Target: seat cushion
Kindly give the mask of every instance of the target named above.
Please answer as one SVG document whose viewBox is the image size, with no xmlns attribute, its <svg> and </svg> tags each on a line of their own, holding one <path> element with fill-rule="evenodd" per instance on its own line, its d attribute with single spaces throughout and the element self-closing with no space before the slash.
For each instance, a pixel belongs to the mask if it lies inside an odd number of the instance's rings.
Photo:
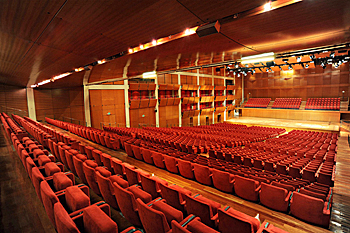
<svg viewBox="0 0 350 233">
<path fill-rule="evenodd" d="M 98 164 L 92 160 L 86 160 L 84 163 L 88 166 L 94 168 L 98 167 Z"/>
<path fill-rule="evenodd" d="M 42 166 L 46 164 L 51 162 L 50 158 L 48 156 L 44 155 L 40 155 L 39 154 L 38 159 L 39 166 Z"/>
<path fill-rule="evenodd" d="M 82 161 L 88 160 L 87 159 L 87 157 L 85 155 L 81 154 L 76 154 L 75 156 Z"/>
<path fill-rule="evenodd" d="M 60 168 L 58 167 L 56 163 L 52 162 L 48 162 L 50 163 L 47 163 L 44 165 L 45 171 L 46 176 L 51 176 L 56 173 L 59 172 L 61 172 Z"/>
<path fill-rule="evenodd" d="M 68 208 L 73 212 L 80 209 L 84 208 L 90 205 L 90 199 L 81 189 L 76 186 L 71 186 L 66 189 L 65 197 Z"/>
<path fill-rule="evenodd" d="M 109 177 L 109 178 L 113 184 L 113 182 L 115 182 L 120 186 L 125 189 L 125 188 L 129 187 L 129 183 L 125 180 L 123 179 L 121 175 L 117 174 L 119 175 L 114 175 Z"/>
<path fill-rule="evenodd" d="M 153 203 L 152 208 L 160 211 L 163 212 L 166 218 L 169 225 L 171 225 L 171 221 L 174 220 L 178 222 L 181 222 L 183 219 L 183 213 L 162 201 L 158 201 Z"/>
<path fill-rule="evenodd" d="M 144 191 L 140 188 L 139 187 L 139 186 L 134 185 L 129 187 L 128 186 L 127 190 L 133 193 L 135 197 L 135 199 L 139 198 L 145 203 L 147 203 L 151 201 L 152 200 L 152 196 L 148 193 Z"/>
<path fill-rule="evenodd" d="M 83 219 L 85 232 L 89 232 L 108 233 L 113 233 L 118 232 L 118 227 L 116 223 L 104 212 L 98 207 L 96 205 L 92 205 L 85 209 L 84 208 L 84 212 Z"/>
<path fill-rule="evenodd" d="M 97 167 L 96 166 L 95 171 L 97 171 L 103 176 L 107 178 L 111 176 L 111 172 L 106 169 L 107 168 L 101 167 Z"/>
<path fill-rule="evenodd" d="M 45 155 L 44 151 L 40 149 L 34 149 L 33 152 L 33 156 L 34 158 L 38 158 L 40 154 L 41 155 Z"/>
<path fill-rule="evenodd" d="M 59 172 L 54 174 L 53 175 L 53 183 L 56 190 L 57 191 L 59 191 L 65 189 L 70 186 L 74 185 L 73 184 L 72 180 L 66 176 L 63 172 Z"/>
</svg>

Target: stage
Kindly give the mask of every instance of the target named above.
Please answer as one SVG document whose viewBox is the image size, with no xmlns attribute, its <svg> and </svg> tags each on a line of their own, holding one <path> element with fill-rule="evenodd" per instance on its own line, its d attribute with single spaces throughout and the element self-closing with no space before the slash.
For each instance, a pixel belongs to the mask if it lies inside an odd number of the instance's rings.
<svg viewBox="0 0 350 233">
<path fill-rule="evenodd" d="M 340 130 L 340 123 L 338 122 L 315 121 L 297 120 L 279 119 L 273 118 L 251 117 L 236 117 L 225 121 L 227 122 L 235 124 L 257 125 L 266 126 L 277 127 L 281 127 L 286 128 L 287 131 L 290 131 L 294 129 L 315 130 L 328 131 L 333 132 L 337 132 L 337 134 Z"/>
</svg>

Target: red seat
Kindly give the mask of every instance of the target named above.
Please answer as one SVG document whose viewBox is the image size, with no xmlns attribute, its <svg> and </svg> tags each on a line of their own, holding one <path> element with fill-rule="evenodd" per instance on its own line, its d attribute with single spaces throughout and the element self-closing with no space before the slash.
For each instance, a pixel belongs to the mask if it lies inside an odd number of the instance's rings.
<svg viewBox="0 0 350 233">
<path fill-rule="evenodd" d="M 86 180 L 89 186 L 96 194 L 101 195 L 101 193 L 98 186 L 95 175 L 95 168 L 98 167 L 97 163 L 91 160 L 87 160 L 83 162 L 83 169 Z"/>
<path fill-rule="evenodd" d="M 206 185 L 211 186 L 213 185 L 212 178 L 212 172 L 210 168 L 209 167 L 194 163 L 193 162 L 194 170 L 194 174 L 197 181 L 201 183 Z"/>
<path fill-rule="evenodd" d="M 164 159 L 164 163 L 167 170 L 170 172 L 177 174 L 179 173 L 178 168 L 177 162 L 176 158 L 170 156 L 164 155 L 163 154 Z"/>
<path fill-rule="evenodd" d="M 191 162 L 180 159 L 177 159 L 178 166 L 179 172 L 183 177 L 191 179 L 194 179 L 194 171 L 193 164 Z"/>
<path fill-rule="evenodd" d="M 234 175 L 231 174 L 227 172 L 221 171 L 216 169 L 212 169 L 212 176 L 214 187 L 224 192 L 233 193 L 234 181 Z"/>
<path fill-rule="evenodd" d="M 189 233 L 193 232 L 202 233 L 219 233 L 219 232 L 207 226 L 201 222 L 200 218 L 195 216 L 196 215 L 189 215 L 183 222 L 182 224 L 175 221 L 173 221 L 171 222 L 172 228 L 172 233 Z"/>
<path fill-rule="evenodd" d="M 252 179 L 239 176 L 235 176 L 235 182 L 234 184 L 235 192 L 238 196 L 251 201 L 258 201 L 259 197 L 259 194 L 260 186 L 259 182 Z"/>
<path fill-rule="evenodd" d="M 245 233 L 253 233 L 255 232 L 259 229 L 260 225 L 260 221 L 255 218 L 245 214 L 232 208 L 228 206 L 226 206 L 223 208 L 218 209 L 218 228 L 221 233 L 232 233 L 234 228 L 235 233 L 236 232 Z"/>
<path fill-rule="evenodd" d="M 185 203 L 184 198 L 186 194 L 189 195 L 193 194 L 190 192 L 192 191 L 187 190 L 176 185 L 170 185 L 170 186 L 160 183 L 159 185 L 161 192 L 161 196 L 166 200 L 168 204 L 179 210 L 183 212 L 185 211 Z"/>
<path fill-rule="evenodd" d="M 222 206 L 218 203 L 213 201 L 206 198 L 205 198 L 199 194 L 193 196 L 187 195 L 185 197 L 186 205 L 186 209 L 188 214 L 193 214 L 200 217 L 203 223 L 213 228 L 216 226 L 217 214 L 217 210 Z"/>
<path fill-rule="evenodd" d="M 152 199 L 154 199 L 160 196 L 160 195 L 161 189 L 160 191 L 159 185 L 160 183 L 164 185 L 168 185 L 168 182 L 159 178 L 158 177 L 141 174 L 140 174 L 142 189 L 152 195 Z"/>
<path fill-rule="evenodd" d="M 291 196 L 291 192 L 289 192 L 285 189 L 273 185 L 262 183 L 261 182 L 260 198 L 260 202 L 264 205 L 274 210 L 285 212 L 287 212 L 289 205 L 289 201 Z"/>
<path fill-rule="evenodd" d="M 290 209 L 292 215 L 301 219 L 304 221 L 308 222 L 328 228 L 330 219 L 330 214 L 331 204 L 330 202 L 326 202 L 320 199 L 296 192 L 294 192 L 291 201 Z"/>
</svg>

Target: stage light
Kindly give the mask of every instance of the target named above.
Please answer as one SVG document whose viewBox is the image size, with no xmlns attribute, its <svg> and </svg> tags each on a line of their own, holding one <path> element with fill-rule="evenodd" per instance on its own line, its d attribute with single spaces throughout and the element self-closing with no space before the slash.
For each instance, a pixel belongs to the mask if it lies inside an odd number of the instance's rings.
<svg viewBox="0 0 350 233">
<path fill-rule="evenodd" d="M 265 4 L 264 7 L 264 12 L 270 11 L 272 9 L 271 2 L 269 2 Z"/>
<path fill-rule="evenodd" d="M 241 58 L 241 63 L 244 64 L 254 63 L 261 62 L 273 61 L 275 58 L 275 56 L 273 52 L 269 52 L 271 53 L 267 53 L 250 56 L 244 57 Z"/>
<path fill-rule="evenodd" d="M 305 67 L 306 69 L 309 68 L 309 64 L 305 64 Z"/>
<path fill-rule="evenodd" d="M 301 59 L 300 55 L 298 58 L 297 56 L 297 62 L 301 62 L 302 57 Z"/>
<path fill-rule="evenodd" d="M 334 58 L 335 57 L 335 53 L 333 52 L 331 52 L 330 55 L 330 57 Z"/>
</svg>

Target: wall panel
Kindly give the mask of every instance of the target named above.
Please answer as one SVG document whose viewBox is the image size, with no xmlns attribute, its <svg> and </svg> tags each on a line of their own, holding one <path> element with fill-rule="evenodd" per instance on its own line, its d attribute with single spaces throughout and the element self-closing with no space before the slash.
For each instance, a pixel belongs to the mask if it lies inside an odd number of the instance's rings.
<svg viewBox="0 0 350 233">
<path fill-rule="evenodd" d="M 6 85 L 0 84 L 0 106 L 1 112 L 6 112 L 8 115 L 13 114 L 11 113 L 23 116 L 27 116 L 28 115 L 27 110 L 28 112 L 26 89 L 21 87 L 10 86 Z"/>
<path fill-rule="evenodd" d="M 52 118 L 83 125 L 85 124 L 84 108 L 83 95 L 83 91 L 82 87 L 76 87 L 74 88 L 45 89 L 34 89 L 34 95 L 36 111 L 37 121 L 43 121 L 47 117 Z"/>
<path fill-rule="evenodd" d="M 346 90 L 345 97 L 350 97 L 348 89 L 350 84 L 349 67 L 349 63 L 344 63 L 341 67 L 337 69 L 329 65 L 326 69 L 321 68 L 319 67 L 307 69 L 295 70 L 293 76 L 279 72 L 259 73 L 255 74 L 256 81 L 252 82 L 253 79 L 245 79 L 245 96 L 248 96 L 249 91 L 252 95 L 249 97 L 262 98 L 270 97 L 273 101 L 276 98 L 296 98 L 301 97 L 305 102 L 308 98 L 331 97 L 342 97 L 342 90 Z M 237 78 L 236 83 L 239 82 Z"/>
</svg>

